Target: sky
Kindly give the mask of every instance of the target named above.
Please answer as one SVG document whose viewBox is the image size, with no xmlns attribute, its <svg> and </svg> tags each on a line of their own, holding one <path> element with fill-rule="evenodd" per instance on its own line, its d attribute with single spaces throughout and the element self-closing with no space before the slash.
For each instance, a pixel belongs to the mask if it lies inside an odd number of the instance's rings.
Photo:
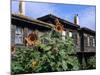
<svg viewBox="0 0 100 75">
<path fill-rule="evenodd" d="M 95 20 L 96 14 L 96 7 L 91 5 L 78 5 L 68 4 L 52 3 L 35 2 L 30 1 L 26 1 L 25 4 L 25 15 L 35 19 L 46 15 L 48 14 L 52 14 L 63 19 L 73 23 L 74 22 L 74 18 L 75 14 L 78 14 L 79 18 L 79 23 L 81 27 L 86 27 L 91 29 L 95 31 L 96 29 L 96 18 Z M 17 0 L 13 1 L 12 0 L 11 7 L 11 12 L 14 13 L 18 13 L 19 11 L 19 1 Z"/>
</svg>

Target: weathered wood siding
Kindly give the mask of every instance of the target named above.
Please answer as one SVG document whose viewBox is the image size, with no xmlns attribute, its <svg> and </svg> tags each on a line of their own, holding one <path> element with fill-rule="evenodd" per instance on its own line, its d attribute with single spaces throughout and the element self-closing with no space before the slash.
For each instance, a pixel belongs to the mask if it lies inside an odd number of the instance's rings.
<svg viewBox="0 0 100 75">
<path fill-rule="evenodd" d="M 14 45 L 15 43 L 15 32 L 16 26 L 15 25 L 11 25 L 11 45 Z"/>
<path fill-rule="evenodd" d="M 95 40 L 95 36 L 94 36 L 84 33 L 84 52 L 96 52 L 96 48 L 97 47 L 93 46 L 93 37 Z M 89 37 L 89 42 L 88 40 Z"/>
<path fill-rule="evenodd" d="M 72 37 L 74 44 L 76 48 L 76 52 L 80 52 L 80 36 L 78 31 L 77 30 L 67 29 L 66 30 L 66 36 L 69 36 L 69 32 L 72 32 Z"/>
<path fill-rule="evenodd" d="M 28 33 L 28 29 L 29 28 L 25 27 L 23 29 L 23 42 L 25 45 L 25 37 L 27 37 Z"/>
<path fill-rule="evenodd" d="M 32 31 L 37 31 L 37 33 L 38 37 L 42 36 L 44 34 L 50 32 L 48 31 L 41 31 L 37 29 L 34 29 L 26 27 L 22 28 L 24 27 L 21 27 L 23 31 L 23 45 L 25 45 L 25 37 L 27 37 L 28 36 L 30 32 L 29 33 L 30 29 Z M 16 25 L 11 25 L 11 45 L 15 45 L 15 35 L 16 27 L 19 27 Z"/>
</svg>

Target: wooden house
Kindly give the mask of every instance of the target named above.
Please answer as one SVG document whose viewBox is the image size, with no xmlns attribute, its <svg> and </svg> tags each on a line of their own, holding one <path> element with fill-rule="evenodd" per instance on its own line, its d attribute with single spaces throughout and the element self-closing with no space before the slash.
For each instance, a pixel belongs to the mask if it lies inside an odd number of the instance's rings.
<svg viewBox="0 0 100 75">
<path fill-rule="evenodd" d="M 75 46 L 77 50 L 76 52 L 77 52 L 76 56 L 78 57 L 80 64 L 83 64 L 83 61 L 84 59 L 87 65 L 87 59 L 92 56 L 95 56 L 96 52 L 96 32 L 88 28 L 81 28 L 79 22 L 78 15 L 75 15 L 74 19 L 74 23 L 72 23 L 66 20 L 62 19 L 59 17 L 55 16 L 51 14 L 46 15 L 38 18 L 36 19 L 31 18 L 27 16 L 23 15 L 24 10 L 22 10 L 22 1 L 20 4 L 20 14 L 11 14 L 11 46 L 14 46 L 21 45 L 25 46 L 26 44 L 25 38 L 27 37 L 33 32 L 35 33 L 36 39 L 40 37 L 42 35 L 46 33 L 48 33 L 54 28 L 57 26 L 58 26 L 58 29 L 60 25 L 61 27 L 63 37 L 62 35 L 63 39 L 66 35 L 67 36 L 71 37 L 74 41 Z"/>
<path fill-rule="evenodd" d="M 72 23 L 68 21 L 62 19 L 51 14 L 49 14 L 45 16 L 35 19 L 33 19 L 29 17 L 21 15 L 16 14 L 12 14 L 11 17 L 11 43 L 12 47 L 14 44 L 15 46 L 20 45 L 24 45 L 25 47 L 25 37 L 27 37 L 30 33 L 35 32 L 38 38 L 40 37 L 38 36 L 44 35 L 42 34 L 49 33 L 52 29 L 53 27 L 54 29 L 57 23 L 58 25 L 60 23 L 63 27 L 64 36 L 68 36 L 72 38 L 74 41 L 75 46 L 77 50 L 77 53 L 79 60 L 81 63 L 82 65 L 82 60 L 85 56 L 85 60 L 87 60 L 87 57 L 95 56 L 96 50 L 96 42 L 95 31 L 92 30 L 88 28 L 80 28 L 80 26 L 74 23 Z M 58 22 L 56 21 L 54 20 L 58 20 Z"/>
</svg>

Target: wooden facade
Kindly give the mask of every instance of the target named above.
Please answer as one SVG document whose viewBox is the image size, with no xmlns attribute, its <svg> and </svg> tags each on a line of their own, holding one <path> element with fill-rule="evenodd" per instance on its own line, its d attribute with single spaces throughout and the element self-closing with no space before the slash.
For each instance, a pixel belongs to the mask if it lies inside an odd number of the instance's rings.
<svg viewBox="0 0 100 75">
<path fill-rule="evenodd" d="M 12 14 L 11 27 L 11 45 L 19 45 L 17 44 L 24 45 L 25 43 L 25 36 L 26 38 L 29 34 L 30 33 L 34 31 L 37 31 L 39 36 L 45 33 L 50 31 L 52 27 L 52 26 L 47 23 L 40 21 L 36 20 L 23 16 Z M 20 43 L 16 43 L 17 38 L 16 37 L 17 34 L 21 36 L 18 37 L 21 38 L 22 35 L 22 43 L 18 42 Z M 20 34 L 21 32 L 21 35 Z"/>
<path fill-rule="evenodd" d="M 28 34 L 32 32 L 33 31 L 38 31 L 38 36 L 39 36 L 50 31 L 53 27 L 54 29 L 55 23 L 55 19 L 58 19 L 61 24 L 63 25 L 66 35 L 72 37 L 74 41 L 76 46 L 78 49 L 77 51 L 80 52 L 80 51 L 89 52 L 95 52 L 96 39 L 95 36 L 95 31 L 91 30 L 87 28 L 80 28 L 80 26 L 78 25 L 76 25 L 72 23 L 62 19 L 51 14 L 35 19 L 30 18 L 25 16 L 14 14 L 12 14 L 11 19 L 12 17 L 11 24 L 11 36 L 12 34 L 11 39 L 11 45 L 16 44 L 15 42 L 16 36 L 17 33 L 15 32 L 19 31 L 21 32 L 21 36 L 18 32 L 18 35 L 20 35 L 20 39 L 22 35 L 22 40 L 23 42 L 20 44 L 24 44 L 24 39 L 24 38 L 28 36 Z"/>
<path fill-rule="evenodd" d="M 85 48 L 81 49 L 81 51 L 88 52 L 97 52 L 95 50 L 96 46 L 95 48 L 96 44 L 95 32 L 87 28 L 81 28 L 82 38 L 81 40 L 83 40 L 83 43 L 80 45 L 83 45 L 81 46 Z"/>
</svg>

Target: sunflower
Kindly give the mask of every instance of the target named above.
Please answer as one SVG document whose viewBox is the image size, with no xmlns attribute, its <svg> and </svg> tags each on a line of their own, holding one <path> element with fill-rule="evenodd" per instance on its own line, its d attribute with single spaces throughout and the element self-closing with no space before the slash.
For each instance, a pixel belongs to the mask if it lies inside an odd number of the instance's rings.
<svg viewBox="0 0 100 75">
<path fill-rule="evenodd" d="M 63 25 L 60 23 L 58 19 L 55 20 L 56 27 L 55 25 L 55 30 L 58 32 L 62 32 L 64 29 Z"/>
<path fill-rule="evenodd" d="M 29 36 L 28 36 L 31 41 L 36 41 L 38 38 L 36 33 L 35 32 L 31 32 L 33 33 L 29 34 Z"/>
<path fill-rule="evenodd" d="M 37 62 L 33 60 L 32 63 L 32 68 L 34 68 L 37 64 Z"/>
<path fill-rule="evenodd" d="M 62 32 L 63 30 L 63 26 L 59 25 L 58 24 L 55 28 L 56 31 L 58 32 Z"/>
<path fill-rule="evenodd" d="M 16 50 L 15 46 L 11 46 L 11 53 L 13 56 L 16 52 Z"/>
<path fill-rule="evenodd" d="M 34 32 L 33 32 L 29 34 L 28 37 L 25 38 L 25 39 L 27 43 L 25 44 L 32 46 L 32 45 L 36 45 L 40 43 L 39 42 L 37 34 Z"/>
</svg>

